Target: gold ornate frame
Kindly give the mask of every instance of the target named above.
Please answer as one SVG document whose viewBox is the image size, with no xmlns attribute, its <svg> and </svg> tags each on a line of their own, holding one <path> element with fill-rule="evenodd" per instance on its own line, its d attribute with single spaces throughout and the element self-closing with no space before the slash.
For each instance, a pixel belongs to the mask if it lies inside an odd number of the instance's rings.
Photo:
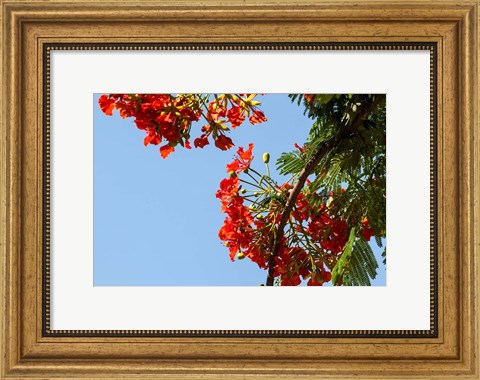
<svg viewBox="0 0 480 380">
<path fill-rule="evenodd" d="M 1 207 L 1 270 L 1 374 L 2 378 L 141 377 L 197 377 L 212 378 L 279 377 L 382 378 L 401 377 L 478 378 L 478 311 L 476 307 L 479 278 L 475 261 L 479 251 L 480 150 L 478 115 L 478 0 L 452 3 L 443 1 L 379 2 L 359 1 L 347 4 L 339 2 L 225 1 L 121 1 L 100 3 L 88 0 L 66 2 L 42 0 L 2 1 L 2 42 Z M 45 47 L 54 44 L 146 43 L 154 44 L 231 43 L 267 44 L 278 43 L 421 43 L 436 46 L 436 97 L 437 133 L 436 140 L 437 238 L 437 333 L 423 337 L 365 336 L 273 336 L 158 336 L 58 335 L 45 333 L 43 309 L 45 280 L 43 254 L 45 221 L 43 208 L 45 171 L 44 106 Z"/>
</svg>

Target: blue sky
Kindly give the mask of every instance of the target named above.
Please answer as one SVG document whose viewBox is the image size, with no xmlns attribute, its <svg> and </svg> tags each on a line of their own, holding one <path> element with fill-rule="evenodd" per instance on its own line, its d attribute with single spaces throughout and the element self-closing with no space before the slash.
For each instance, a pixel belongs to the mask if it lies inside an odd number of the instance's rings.
<svg viewBox="0 0 480 380">
<path fill-rule="evenodd" d="M 105 116 L 98 107 L 98 93 L 93 98 L 94 122 L 94 286 L 256 286 L 265 282 L 266 272 L 247 259 L 240 261 L 230 262 L 227 248 L 222 245 L 217 233 L 224 220 L 219 201 L 215 196 L 220 181 L 226 176 L 225 165 L 231 161 L 237 148 L 222 152 L 211 144 L 202 149 L 185 150 L 180 147 L 166 159 L 162 159 L 156 146 L 143 147 L 145 132 L 136 128 L 132 118 L 123 120 L 114 110 L 114 116 Z M 265 123 L 253 126 L 246 122 L 229 135 L 236 145 L 247 147 L 250 142 L 255 143 L 253 167 L 263 170 L 262 154 L 268 150 L 273 164 L 283 151 L 292 151 L 294 142 L 303 145 L 312 122 L 303 115 L 302 108 L 292 104 L 286 94 L 269 94 L 259 99 L 262 103 L 261 108 L 269 120 Z M 380 267 L 374 285 L 385 285 L 386 270 L 380 257 L 381 251 L 372 243 Z M 198 136 L 202 123 L 196 128 Z"/>
</svg>

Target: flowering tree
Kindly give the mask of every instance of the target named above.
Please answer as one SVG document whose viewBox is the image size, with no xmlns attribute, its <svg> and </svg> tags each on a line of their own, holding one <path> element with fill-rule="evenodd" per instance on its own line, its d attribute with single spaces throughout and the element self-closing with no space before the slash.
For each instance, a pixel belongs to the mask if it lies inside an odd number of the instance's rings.
<svg viewBox="0 0 480 380">
<path fill-rule="evenodd" d="M 373 236 L 377 244 L 382 247 L 382 238 L 386 238 L 386 156 L 385 95 L 340 94 L 336 95 L 290 94 L 291 101 L 304 108 L 306 115 L 313 121 L 308 140 L 301 146 L 295 144 L 295 151 L 283 153 L 276 163 L 277 170 L 289 180 L 278 184 L 270 175 L 270 157 L 268 153 L 263 154 L 264 171 L 252 165 L 254 144 L 237 148 L 234 160 L 226 165 L 227 177 L 222 180 L 216 195 L 226 216 L 218 235 L 228 249 L 231 260 L 248 258 L 267 271 L 266 285 L 298 285 L 305 279 L 308 285 L 319 285 L 331 281 L 335 285 L 370 285 L 370 279 L 375 278 L 378 265 L 369 242 Z M 143 144 L 161 145 L 160 154 L 165 159 L 178 147 L 191 148 L 190 139 L 198 120 L 204 122 L 193 142 L 194 147 L 202 148 L 212 141 L 217 148 L 224 150 L 232 148 L 234 144 L 228 134 L 248 120 L 252 125 L 267 121 L 257 94 L 112 94 L 101 96 L 98 103 L 105 114 L 110 115 L 115 108 L 123 118 L 133 117 L 137 127 L 147 132 Z"/>
</svg>

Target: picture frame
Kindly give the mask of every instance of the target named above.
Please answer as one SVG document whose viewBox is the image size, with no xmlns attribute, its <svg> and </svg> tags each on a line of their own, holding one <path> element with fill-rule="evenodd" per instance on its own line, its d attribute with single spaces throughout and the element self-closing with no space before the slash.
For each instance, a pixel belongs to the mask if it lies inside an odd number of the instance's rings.
<svg viewBox="0 0 480 380">
<path fill-rule="evenodd" d="M 451 378 L 468 379 L 479 378 L 478 348 L 478 297 L 479 279 L 477 259 L 479 248 L 480 150 L 478 115 L 478 0 L 452 3 L 440 1 L 378 2 L 360 1 L 346 4 L 341 2 L 221 1 L 214 0 L 174 2 L 162 1 L 123 1 L 99 3 L 87 0 L 66 2 L 40 0 L 20 1 L 2 1 L 2 41 L 1 198 L 1 260 L 1 377 L 6 378 L 250 378 Z M 437 210 L 435 224 L 437 244 L 434 303 L 437 311 L 435 334 L 388 336 L 373 333 L 365 336 L 338 331 L 326 336 L 309 336 L 300 331 L 294 336 L 242 334 L 167 334 L 135 333 L 101 334 L 76 331 L 66 334 L 49 334 L 45 326 L 45 315 L 50 299 L 44 289 L 49 286 L 49 277 L 44 274 L 50 259 L 44 255 L 45 237 L 50 221 L 45 216 L 45 192 L 49 184 L 45 155 L 49 148 L 44 129 L 48 106 L 45 96 L 46 46 L 73 44 L 117 44 L 183 44 L 187 48 L 193 44 L 329 44 L 364 44 L 385 43 L 418 43 L 435 45 L 437 54 L 432 68 L 437 76 L 436 98 L 432 105 L 436 111 L 437 124 L 435 169 Z"/>
</svg>

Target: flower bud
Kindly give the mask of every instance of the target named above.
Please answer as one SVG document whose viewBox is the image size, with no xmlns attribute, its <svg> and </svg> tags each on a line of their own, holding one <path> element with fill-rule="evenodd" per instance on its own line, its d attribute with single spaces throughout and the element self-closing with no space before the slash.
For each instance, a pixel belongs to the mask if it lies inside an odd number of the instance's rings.
<svg viewBox="0 0 480 380">
<path fill-rule="evenodd" d="M 241 251 L 240 253 L 238 253 L 237 258 L 238 260 L 242 260 L 246 257 L 245 256 Z"/>
<path fill-rule="evenodd" d="M 240 191 L 241 194 L 244 194 L 248 191 L 244 188 L 242 188 Z"/>
<path fill-rule="evenodd" d="M 236 172 L 234 171 L 230 171 L 229 174 L 231 178 L 236 178 L 237 176 Z"/>
<path fill-rule="evenodd" d="M 265 164 L 268 164 L 270 159 L 270 156 L 268 152 L 265 152 L 263 155 L 263 160 Z"/>
</svg>

